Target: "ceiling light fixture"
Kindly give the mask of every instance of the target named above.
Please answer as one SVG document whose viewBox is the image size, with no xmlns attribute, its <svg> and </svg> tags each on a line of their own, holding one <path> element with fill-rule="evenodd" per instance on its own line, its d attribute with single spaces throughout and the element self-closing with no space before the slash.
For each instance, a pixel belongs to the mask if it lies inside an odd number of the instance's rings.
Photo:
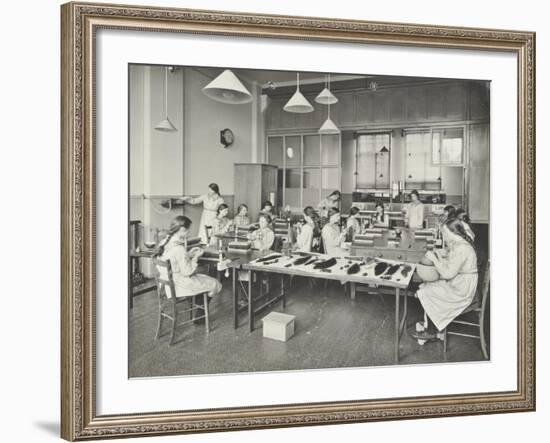
<svg viewBox="0 0 550 443">
<path fill-rule="evenodd" d="M 319 134 L 324 135 L 340 134 L 341 132 L 340 130 L 331 119 L 330 116 L 330 103 L 331 102 L 327 103 L 328 107 L 328 117 L 319 130 Z M 330 73 L 328 77 L 328 83 L 330 89 Z"/>
<path fill-rule="evenodd" d="M 210 98 L 216 101 L 228 104 L 242 104 L 252 102 L 252 95 L 232 71 L 227 69 L 202 89 L 203 93 Z"/>
<path fill-rule="evenodd" d="M 338 102 L 338 98 L 331 92 L 330 87 L 330 75 L 328 75 L 328 83 L 325 79 L 325 88 L 319 93 L 315 99 L 317 103 L 325 105 L 334 104 Z"/>
<path fill-rule="evenodd" d="M 177 130 L 170 120 L 168 116 L 168 91 L 167 93 L 168 85 L 168 67 L 165 67 L 164 95 L 164 108 L 165 114 L 164 112 L 165 117 L 162 121 L 155 126 L 156 130 L 164 132 L 172 132 Z"/>
<path fill-rule="evenodd" d="M 310 104 L 300 91 L 299 86 L 299 73 L 297 73 L 297 85 L 296 90 L 293 96 L 289 100 L 284 107 L 284 111 L 294 113 L 308 113 L 314 110 L 313 106 Z"/>
</svg>

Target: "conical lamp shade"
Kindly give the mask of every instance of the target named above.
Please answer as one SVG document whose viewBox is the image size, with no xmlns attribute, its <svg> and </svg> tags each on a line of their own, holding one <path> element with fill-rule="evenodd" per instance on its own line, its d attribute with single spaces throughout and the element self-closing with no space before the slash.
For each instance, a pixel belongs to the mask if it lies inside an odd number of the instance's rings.
<svg viewBox="0 0 550 443">
<path fill-rule="evenodd" d="M 170 131 L 174 131 L 178 130 L 176 128 L 169 119 L 167 116 L 166 118 L 159 123 L 155 127 L 156 130 L 169 132 Z"/>
<path fill-rule="evenodd" d="M 314 110 L 313 106 L 312 106 L 298 89 L 297 89 L 293 96 L 292 96 L 284 107 L 284 111 L 294 113 L 308 113 Z"/>
<path fill-rule="evenodd" d="M 251 94 L 231 70 L 227 69 L 202 89 L 202 90 L 205 95 L 216 101 L 228 104 L 244 104 L 252 101 L 252 96 Z"/>
<path fill-rule="evenodd" d="M 339 129 L 335 124 L 329 117 L 324 123 L 319 130 L 319 134 L 323 134 L 327 135 L 334 134 L 340 134 L 340 130 Z"/>
<path fill-rule="evenodd" d="M 333 95 L 331 91 L 327 88 L 324 88 L 318 95 L 315 99 L 316 102 L 320 104 L 326 105 L 333 104 L 337 103 L 338 101 L 337 97 Z"/>
</svg>

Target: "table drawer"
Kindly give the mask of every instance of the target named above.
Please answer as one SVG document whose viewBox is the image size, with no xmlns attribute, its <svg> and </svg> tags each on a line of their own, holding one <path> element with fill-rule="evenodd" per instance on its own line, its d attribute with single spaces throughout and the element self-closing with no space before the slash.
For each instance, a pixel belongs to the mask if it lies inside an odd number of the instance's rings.
<svg viewBox="0 0 550 443">
<path fill-rule="evenodd" d="M 384 259 L 394 260 L 415 263 L 419 262 L 426 252 L 423 251 L 418 251 L 414 250 L 410 251 L 405 251 L 397 249 L 377 249 L 356 247 L 352 247 L 351 254 L 355 256 L 366 256 Z"/>
</svg>

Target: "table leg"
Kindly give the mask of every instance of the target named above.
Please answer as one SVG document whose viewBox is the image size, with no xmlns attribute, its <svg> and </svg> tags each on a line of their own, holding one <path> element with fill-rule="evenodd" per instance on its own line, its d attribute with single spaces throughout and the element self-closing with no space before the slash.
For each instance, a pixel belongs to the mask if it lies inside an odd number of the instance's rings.
<svg viewBox="0 0 550 443">
<path fill-rule="evenodd" d="M 286 297 L 284 283 L 284 274 L 281 274 L 281 295 L 282 305 L 282 309 L 285 309 L 286 305 Z"/>
<path fill-rule="evenodd" d="M 250 332 L 253 332 L 254 328 L 254 310 L 253 305 L 252 286 L 253 272 L 249 270 L 248 273 L 248 295 L 247 293 L 248 301 L 248 310 L 249 324 L 249 328 Z"/>
<path fill-rule="evenodd" d="M 238 328 L 238 317 L 239 313 L 238 306 L 238 296 L 236 288 L 236 274 L 237 272 L 236 267 L 233 267 L 232 272 L 232 289 L 233 305 L 234 327 L 235 329 Z"/>
<path fill-rule="evenodd" d="M 399 314 L 400 308 L 399 303 L 400 305 L 400 289 L 395 287 L 395 341 L 394 343 L 395 349 L 394 353 L 396 365 L 399 361 L 399 354 L 400 332 L 400 319 Z"/>
<path fill-rule="evenodd" d="M 356 284 L 355 282 L 351 282 L 350 284 L 351 300 L 355 300 L 356 296 Z"/>
<path fill-rule="evenodd" d="M 405 290 L 403 295 L 404 297 L 403 314 L 401 318 L 400 325 L 400 336 L 402 335 L 406 325 L 407 316 L 408 312 L 408 295 L 406 290 Z"/>
<path fill-rule="evenodd" d="M 129 274 L 129 296 L 128 294 L 129 299 L 128 301 L 130 310 L 131 309 L 133 309 L 133 302 L 134 286 L 133 281 L 134 283 L 134 269 L 133 264 L 134 260 L 130 257 L 129 264 L 130 271 Z"/>
</svg>

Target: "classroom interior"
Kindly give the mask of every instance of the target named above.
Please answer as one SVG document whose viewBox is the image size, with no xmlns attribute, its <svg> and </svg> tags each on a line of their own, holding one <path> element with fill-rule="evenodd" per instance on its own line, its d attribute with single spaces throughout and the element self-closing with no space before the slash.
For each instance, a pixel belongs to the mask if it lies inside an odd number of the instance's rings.
<svg viewBox="0 0 550 443">
<path fill-rule="evenodd" d="M 403 77 L 383 75 L 230 69 L 229 92 L 207 93 L 209 86 L 228 71 L 224 68 L 142 65 L 129 65 L 129 210 L 128 377 L 141 377 L 378 366 L 382 365 L 479 361 L 490 358 L 490 307 L 488 283 L 490 195 L 490 82 L 479 80 Z M 227 243 L 215 243 L 207 259 L 200 261 L 198 271 L 221 281 L 223 290 L 209 301 L 209 333 L 202 319 L 175 327 L 175 341 L 170 342 L 170 321 L 163 322 L 158 339 L 159 300 L 162 296 L 151 257 L 176 215 L 184 215 L 192 221 L 188 236 L 191 242 L 198 237 L 203 207 L 199 204 L 186 204 L 181 197 L 206 195 L 212 182 L 217 184 L 232 220 L 240 204 L 247 204 L 250 220 L 255 224 L 266 200 L 273 204 L 272 228 L 276 238 L 270 253 L 288 255 L 296 236 L 295 230 L 307 205 L 316 208 L 334 190 L 340 191 L 339 211 L 344 222 L 352 207 L 358 207 L 361 230 L 366 229 L 378 202 L 390 216 L 388 226 L 383 228 L 385 244 L 378 242 L 380 228 L 347 243 L 348 256 L 416 265 L 425 252 L 442 245 L 439 232 L 444 207 L 464 208 L 475 237 L 474 245 L 480 273 L 475 296 L 478 306 L 464 316 L 467 322 L 482 322 L 482 328 L 466 324 L 455 325 L 457 334 L 483 336 L 483 340 L 461 335 L 421 343 L 408 332 L 423 318 L 423 308 L 414 295 L 419 283 L 417 275 L 408 276 L 407 287 L 397 288 L 366 282 L 279 272 L 272 274 L 252 267 L 248 275 L 256 285 L 241 277 L 246 260 L 228 252 Z M 424 223 L 410 252 L 389 240 L 407 229 L 405 213 L 414 189 L 424 206 Z M 291 315 L 293 333 L 283 341 L 264 336 L 263 318 L 274 312 Z M 245 303 L 248 290 L 268 299 L 253 317 Z M 289 104 L 298 91 L 311 108 L 308 112 L 293 112 Z M 230 103 L 242 93 L 243 86 L 247 94 L 244 103 Z M 329 99 L 316 101 L 322 91 L 328 91 Z M 229 266 L 217 266 L 225 258 L 233 260 Z M 270 300 L 269 293 L 285 294 Z"/>
</svg>

